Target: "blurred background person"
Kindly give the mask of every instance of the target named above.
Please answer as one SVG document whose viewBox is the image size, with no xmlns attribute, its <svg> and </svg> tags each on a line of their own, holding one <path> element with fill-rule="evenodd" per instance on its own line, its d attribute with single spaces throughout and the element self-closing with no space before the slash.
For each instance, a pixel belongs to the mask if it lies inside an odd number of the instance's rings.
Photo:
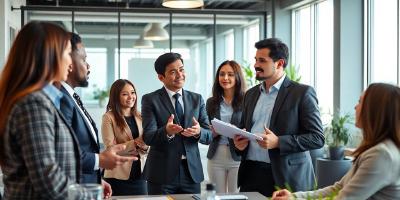
<svg viewBox="0 0 400 200">
<path fill-rule="evenodd" d="M 63 95 L 53 84 L 67 79 L 71 64 L 71 47 L 69 34 L 62 28 L 52 23 L 31 21 L 22 28 L 12 46 L 0 80 L 0 108 L 2 112 L 0 116 L 0 161 L 2 170 L 4 174 L 4 199 L 65 199 L 67 195 L 67 189 L 69 185 L 79 182 L 81 173 L 80 168 L 80 161 L 79 144 L 70 128 L 60 112 L 60 100 Z"/>
<path fill-rule="evenodd" d="M 108 148 L 118 144 L 125 144 L 127 148 L 126 154 L 132 154 L 136 155 L 140 158 L 139 160 L 127 162 L 111 170 L 105 170 L 104 176 L 107 182 L 110 183 L 113 190 L 113 195 L 143 195 L 147 194 L 147 182 L 142 178 L 142 173 L 148 148 L 149 147 L 143 143 L 142 134 L 143 133 L 141 116 L 137 109 L 137 96 L 135 87 L 129 80 L 123 79 L 119 79 L 114 82 L 111 87 L 109 100 L 106 111 L 102 119 L 102 135 L 105 146 Z"/>
<path fill-rule="evenodd" d="M 246 86 L 242 70 L 239 64 L 235 61 L 227 60 L 220 65 L 217 70 L 213 86 L 212 96 L 207 101 L 206 106 L 207 114 L 211 125 L 211 120 L 215 118 L 234 125 L 238 126 L 241 120 L 242 110 L 241 108 Z M 207 155 L 208 161 L 207 167 L 210 181 L 216 184 L 216 193 L 233 193 L 238 192 L 237 181 L 237 176 L 241 158 L 236 152 L 233 140 L 217 133 L 213 130 L 213 139 L 209 147 Z"/>
<path fill-rule="evenodd" d="M 381 200 L 390 199 L 400 199 L 400 98 L 400 87 L 382 83 L 376 83 L 370 85 L 365 92 L 361 95 L 358 103 L 355 107 L 356 117 L 356 126 L 362 130 L 363 136 L 362 142 L 353 154 L 354 157 L 353 166 L 344 177 L 333 185 L 314 191 L 290 193 L 287 189 L 274 192 L 272 200 L 281 200 L 298 198 L 311 199 L 317 199 L 334 196 L 334 199 L 377 199 Z"/>
</svg>

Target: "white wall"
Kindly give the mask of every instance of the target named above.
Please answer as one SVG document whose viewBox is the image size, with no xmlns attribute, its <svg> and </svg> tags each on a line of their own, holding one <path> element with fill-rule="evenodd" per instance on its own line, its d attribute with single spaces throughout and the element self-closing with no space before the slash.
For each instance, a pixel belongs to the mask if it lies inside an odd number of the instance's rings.
<svg viewBox="0 0 400 200">
<path fill-rule="evenodd" d="M 21 25 L 21 11 L 19 10 L 15 10 L 11 11 L 11 6 L 19 8 L 22 5 L 26 5 L 26 1 L 24 0 L 2 0 L 4 1 L 0 1 L 0 70 L 2 69 L 5 63 L 8 52 L 11 45 L 10 44 L 10 27 L 11 27 L 17 31 L 21 28 L 20 23 Z"/>
</svg>

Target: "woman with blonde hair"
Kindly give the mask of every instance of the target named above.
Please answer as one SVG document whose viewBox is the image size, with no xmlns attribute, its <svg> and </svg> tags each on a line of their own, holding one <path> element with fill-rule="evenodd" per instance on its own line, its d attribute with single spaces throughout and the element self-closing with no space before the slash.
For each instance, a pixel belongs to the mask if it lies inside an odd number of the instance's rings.
<svg viewBox="0 0 400 200">
<path fill-rule="evenodd" d="M 358 103 L 355 108 L 356 114 L 356 126 L 362 130 L 363 136 L 362 142 L 353 154 L 354 157 L 353 166 L 341 180 L 330 186 L 314 191 L 290 193 L 287 189 L 274 192 L 272 199 L 277 200 L 292 199 L 296 198 L 301 199 L 318 199 L 332 196 L 336 199 L 377 199 L 381 200 L 392 199 L 400 199 L 400 87 L 382 83 L 374 83 L 369 86 L 365 92 L 361 95 Z"/>
<path fill-rule="evenodd" d="M 67 79 L 71 63 L 71 47 L 69 34 L 62 28 L 57 25 L 46 22 L 37 22 L 33 21 L 22 27 L 13 44 L 0 79 L 0 108 L 1 112 L 0 119 L 0 162 L 4 177 L 4 199 L 66 199 L 68 186 L 79 181 L 80 175 L 80 161 L 79 145 L 73 133 L 59 110 L 62 93 L 53 84 Z"/>
<path fill-rule="evenodd" d="M 104 178 L 112 187 L 113 191 L 113 195 L 143 195 L 147 194 L 147 185 L 142 176 L 142 173 L 148 148 L 148 146 L 144 144 L 142 137 L 143 132 L 141 115 L 137 110 L 137 94 L 133 83 L 125 79 L 119 79 L 114 82 L 111 87 L 109 100 L 106 112 L 103 116 L 102 121 L 102 135 L 104 144 L 108 148 L 117 144 L 125 144 L 127 147 L 127 151 L 123 154 L 130 155 L 137 155 L 140 159 L 136 161 L 130 161 L 118 166 L 112 170 L 105 170 Z"/>
</svg>

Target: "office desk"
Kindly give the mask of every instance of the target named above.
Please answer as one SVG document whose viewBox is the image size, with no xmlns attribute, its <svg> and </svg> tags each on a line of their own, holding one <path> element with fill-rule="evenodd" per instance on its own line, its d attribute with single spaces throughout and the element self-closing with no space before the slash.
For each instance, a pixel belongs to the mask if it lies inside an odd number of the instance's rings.
<svg viewBox="0 0 400 200">
<path fill-rule="evenodd" d="M 265 200 L 268 198 L 264 196 L 257 192 L 242 192 L 238 194 L 242 194 L 248 197 L 249 200 Z M 168 195 L 171 197 L 175 200 L 194 200 L 191 194 L 178 194 L 174 195 Z M 127 199 L 131 199 L 137 197 L 147 197 L 145 196 L 115 196 L 117 197 L 112 197 L 112 200 L 117 200 L 122 199 L 120 200 Z M 155 197 L 156 197 L 161 195 L 149 195 Z M 160 196 L 164 196 L 166 195 L 162 195 Z"/>
</svg>

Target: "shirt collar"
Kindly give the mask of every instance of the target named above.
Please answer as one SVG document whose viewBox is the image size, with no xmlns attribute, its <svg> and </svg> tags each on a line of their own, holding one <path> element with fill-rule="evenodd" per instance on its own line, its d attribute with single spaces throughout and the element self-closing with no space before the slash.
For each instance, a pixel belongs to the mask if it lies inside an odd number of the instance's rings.
<svg viewBox="0 0 400 200">
<path fill-rule="evenodd" d="M 164 85 L 164 87 L 168 94 L 170 98 L 173 98 L 173 94 L 174 95 L 177 93 L 181 94 L 179 95 L 182 96 L 182 90 L 183 92 L 182 88 L 180 89 L 176 92 L 174 92 L 170 90 L 166 87 Z"/>
<path fill-rule="evenodd" d="M 42 90 L 50 99 L 59 110 L 60 108 L 60 101 L 63 96 L 63 93 L 53 85 L 48 83 L 42 88 Z"/>
<path fill-rule="evenodd" d="M 273 91 L 274 90 L 279 91 L 280 87 L 281 87 L 286 76 L 285 72 L 282 77 L 270 88 L 269 92 Z M 266 90 L 264 82 L 260 85 L 260 92 L 265 92 Z"/>
<path fill-rule="evenodd" d="M 61 81 L 62 86 L 65 88 L 68 93 L 69 94 L 71 95 L 69 96 L 74 96 L 72 95 L 76 92 L 74 90 L 70 85 L 63 81 L 62 83 Z"/>
</svg>

